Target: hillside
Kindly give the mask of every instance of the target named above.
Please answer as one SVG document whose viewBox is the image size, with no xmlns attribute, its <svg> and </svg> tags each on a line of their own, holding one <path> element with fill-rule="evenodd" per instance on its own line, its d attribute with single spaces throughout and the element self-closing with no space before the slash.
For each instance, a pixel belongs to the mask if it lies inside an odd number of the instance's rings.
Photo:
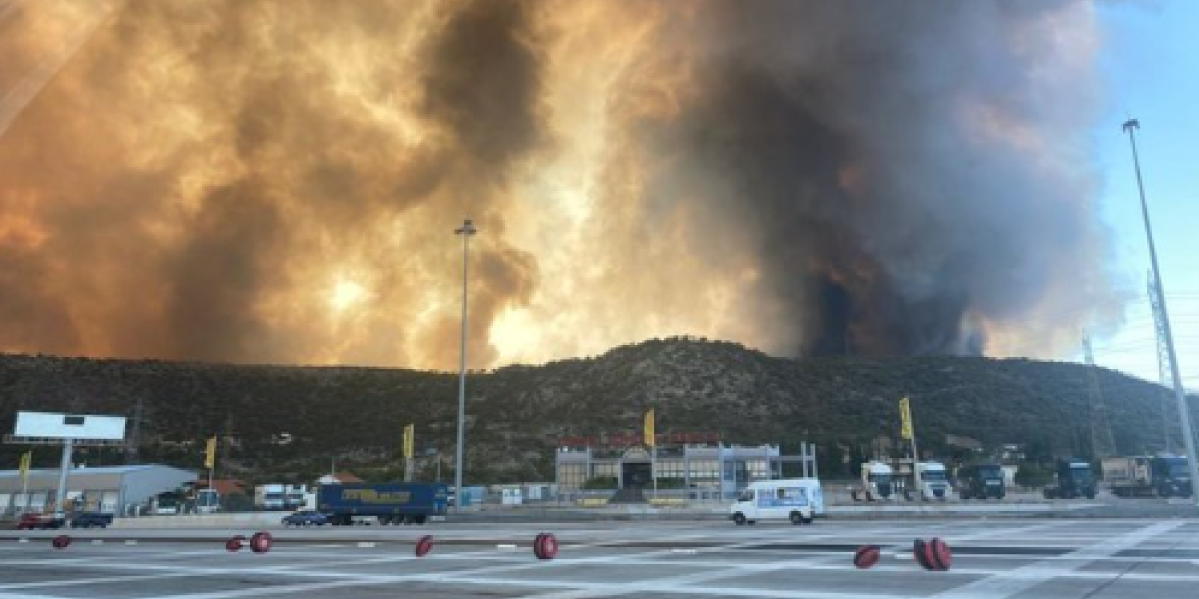
<svg viewBox="0 0 1199 599">
<path fill-rule="evenodd" d="M 656 406 L 660 431 L 716 431 L 727 442 L 750 444 L 812 440 L 821 446 L 823 472 L 838 473 L 844 460 L 857 461 L 879 435 L 897 437 L 896 401 L 910 394 L 922 447 L 941 455 L 967 457 L 968 450 L 946 445 L 946 434 L 975 438 L 990 448 L 1003 443 L 1023 443 L 1035 459 L 1086 451 L 1089 432 L 1087 368 L 1075 364 L 979 358 L 774 358 L 732 343 L 675 338 L 617 347 L 601 356 L 475 373 L 469 376 L 467 481 L 552 480 L 552 453 L 559 437 L 639 431 L 643 411 Z M 134 415 L 141 400 L 139 459 L 199 469 L 204 438 L 218 431 L 233 441 L 223 445 L 220 476 L 304 480 L 336 464 L 372 476 L 395 476 L 402 426 L 414 421 L 418 434 L 418 451 L 438 447 L 452 465 L 457 385 L 456 374 L 377 368 L 250 366 L 0 355 L 0 425 L 7 433 L 18 409 Z M 1114 439 L 1120 452 L 1138 452 L 1161 448 L 1161 387 L 1100 368 L 1097 379 L 1108 406 Z M 82 457 L 95 466 L 134 459 L 118 449 L 92 449 Z M 12 468 L 22 447 L 0 445 L 0 465 Z M 37 465 L 56 466 L 56 452 L 44 448 L 34 455 Z"/>
</svg>

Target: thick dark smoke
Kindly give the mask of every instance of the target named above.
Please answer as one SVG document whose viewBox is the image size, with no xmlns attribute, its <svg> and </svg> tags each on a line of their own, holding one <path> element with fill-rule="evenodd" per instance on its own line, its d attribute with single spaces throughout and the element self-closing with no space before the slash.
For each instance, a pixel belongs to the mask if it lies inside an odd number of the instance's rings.
<svg viewBox="0 0 1199 599">
<path fill-rule="evenodd" d="M 0 3 L 0 285 L 0 349 L 235 361 L 338 362 L 450 368 L 456 365 L 462 246 L 450 232 L 468 215 L 481 229 L 471 246 L 471 363 L 483 365 L 593 353 L 619 343 L 679 333 L 734 339 L 780 354 L 1054 353 L 1085 323 L 1108 318 L 1114 306 L 1085 136 L 1093 117 L 1096 28 L 1089 1 L 977 2 L 608 1 L 384 0 L 37 2 Z"/>
</svg>

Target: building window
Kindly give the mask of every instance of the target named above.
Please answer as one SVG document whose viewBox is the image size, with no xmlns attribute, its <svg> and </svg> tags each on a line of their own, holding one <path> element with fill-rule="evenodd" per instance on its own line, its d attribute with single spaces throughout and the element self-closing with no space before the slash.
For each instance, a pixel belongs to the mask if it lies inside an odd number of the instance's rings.
<svg viewBox="0 0 1199 599">
<path fill-rule="evenodd" d="M 586 478 L 586 471 L 587 465 L 583 463 L 567 463 L 558 465 L 557 474 L 557 482 L 560 489 L 565 490 L 575 490 L 581 487 Z"/>
<path fill-rule="evenodd" d="M 619 472 L 619 464 L 612 462 L 592 462 L 592 477 L 596 478 L 603 477 L 617 477 Z"/>
</svg>

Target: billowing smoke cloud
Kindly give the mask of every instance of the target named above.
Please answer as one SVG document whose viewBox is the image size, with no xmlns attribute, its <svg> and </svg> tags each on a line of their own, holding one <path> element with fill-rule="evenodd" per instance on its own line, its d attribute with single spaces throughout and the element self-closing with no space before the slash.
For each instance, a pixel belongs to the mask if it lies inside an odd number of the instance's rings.
<svg viewBox="0 0 1199 599">
<path fill-rule="evenodd" d="M 1102 233 L 1097 229 L 1086 132 L 1092 124 L 1097 33 L 1090 2 L 921 2 L 903 6 L 865 2 L 362 1 L 349 2 L 137 1 L 110 3 L 0 1 L 0 285 L 0 349 L 212 360 L 382 364 L 452 369 L 457 353 L 462 241 L 451 233 L 468 215 L 481 229 L 471 242 L 472 363 L 484 365 L 594 353 L 616 344 L 681 333 L 737 340 L 775 353 L 1051 353 L 1114 309 Z"/>
</svg>

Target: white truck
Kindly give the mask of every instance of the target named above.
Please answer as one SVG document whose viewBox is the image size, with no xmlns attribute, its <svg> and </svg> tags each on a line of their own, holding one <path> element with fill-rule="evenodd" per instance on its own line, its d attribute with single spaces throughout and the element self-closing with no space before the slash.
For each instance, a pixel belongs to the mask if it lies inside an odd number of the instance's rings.
<svg viewBox="0 0 1199 599">
<path fill-rule="evenodd" d="M 261 510 L 284 510 L 286 507 L 286 489 L 287 485 L 281 484 L 256 485 L 254 503 L 255 507 Z"/>
<path fill-rule="evenodd" d="M 896 493 L 893 469 L 888 464 L 878 461 L 872 461 L 861 465 L 861 471 L 862 483 L 860 488 L 851 490 L 851 495 L 854 501 L 864 500 L 869 501 L 893 499 Z"/>
<path fill-rule="evenodd" d="M 920 495 L 923 500 L 936 500 L 945 501 L 952 493 L 952 488 L 949 482 L 945 465 L 939 462 L 930 461 L 928 462 L 918 462 L 917 467 L 920 477 L 921 484 Z"/>
<path fill-rule="evenodd" d="M 309 502 L 309 498 L 312 494 L 309 491 L 307 485 L 300 484 L 285 485 L 284 494 L 284 509 L 293 511 L 305 508 Z"/>
<path fill-rule="evenodd" d="M 737 525 L 754 524 L 759 520 L 781 519 L 788 520 L 794 525 L 811 524 L 816 516 L 824 513 L 824 505 L 821 487 L 818 478 L 798 478 L 796 479 L 779 479 L 753 482 L 743 490 L 729 509 L 730 519 Z"/>
</svg>

